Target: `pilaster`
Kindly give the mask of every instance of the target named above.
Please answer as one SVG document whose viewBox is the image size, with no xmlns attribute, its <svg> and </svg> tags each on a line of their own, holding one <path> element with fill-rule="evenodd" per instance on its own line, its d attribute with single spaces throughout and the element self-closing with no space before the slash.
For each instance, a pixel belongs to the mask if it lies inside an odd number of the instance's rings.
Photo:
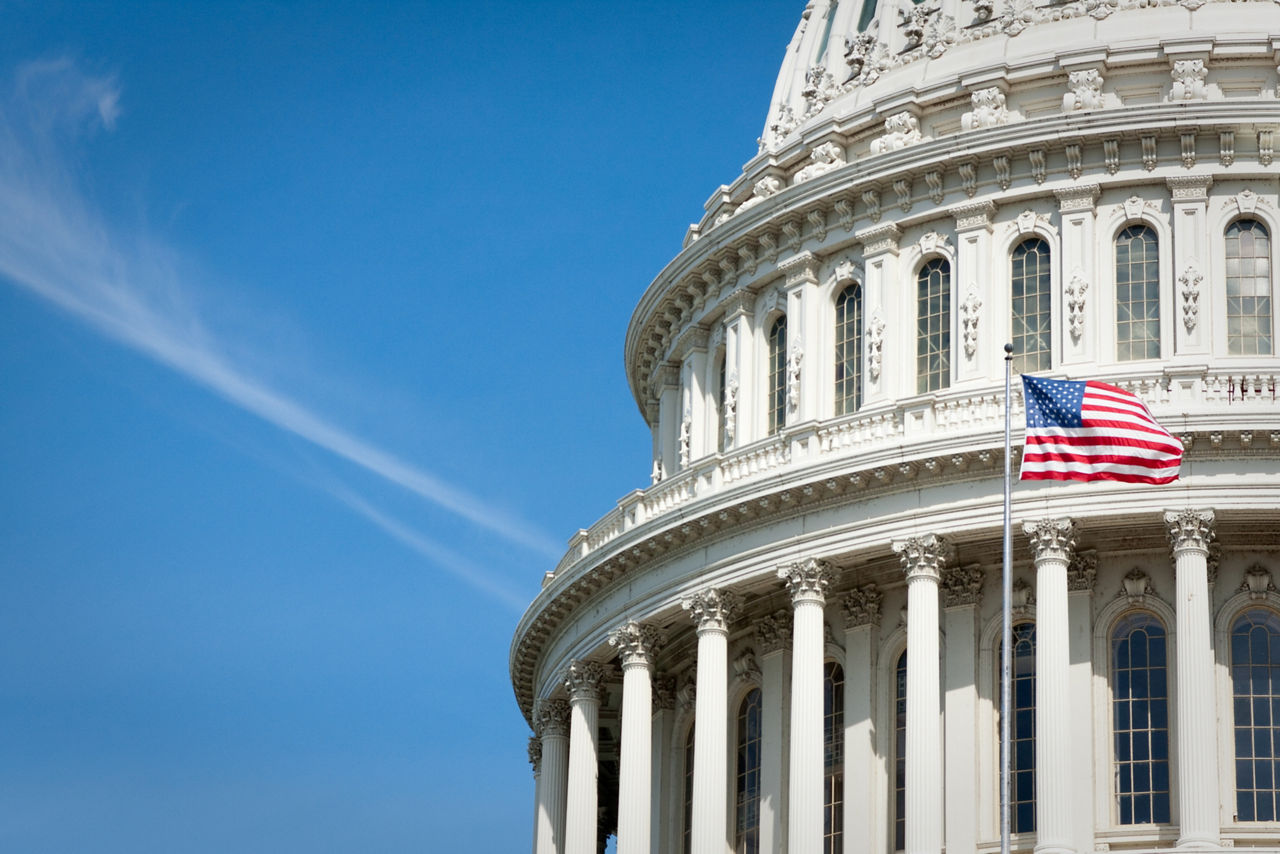
<svg viewBox="0 0 1280 854">
<path fill-rule="evenodd" d="M 1067 568 L 1069 651 L 1069 691 L 1070 741 L 1072 745 L 1094 745 L 1094 717 L 1092 682 L 1094 669 L 1092 632 L 1093 624 L 1093 593 L 1096 580 L 1098 556 L 1094 550 L 1077 550 Z M 1093 754 L 1089 749 L 1071 750 L 1071 831 L 1075 849 L 1082 852 L 1088 852 L 1094 846 L 1094 819 Z"/>
<path fill-rule="evenodd" d="M 866 584 L 844 595 L 842 605 L 845 619 L 844 760 L 844 854 L 869 850 L 884 851 L 883 804 L 886 796 L 877 771 L 876 738 L 873 713 L 876 701 L 876 655 L 882 596 L 875 584 Z"/>
<path fill-rule="evenodd" d="M 1092 361 L 1099 345 L 1099 325 L 1104 318 L 1099 291 L 1099 272 L 1094 250 L 1095 242 L 1096 201 L 1101 191 L 1097 184 L 1075 186 L 1057 191 L 1061 229 L 1060 246 L 1061 262 L 1058 266 L 1063 281 L 1054 290 L 1054 317 L 1059 318 L 1056 345 L 1060 349 L 1062 365 Z"/>
<path fill-rule="evenodd" d="M 997 208 L 993 202 L 987 201 L 956 206 L 949 211 L 955 218 L 957 234 L 956 260 L 953 280 L 955 297 L 953 314 L 958 318 L 956 332 L 953 336 L 953 368 L 956 381 L 962 382 L 993 374 L 996 360 L 1003 358 L 998 346 L 994 346 L 998 332 L 1004 326 L 994 324 L 992 318 L 1011 304 L 1005 291 L 993 292 L 992 282 L 1006 282 L 1007 276 L 994 277 L 991 270 L 991 218 Z M 966 311 L 973 311 L 972 343 L 965 333 L 962 322 Z"/>
<path fill-rule="evenodd" d="M 979 779 L 977 773 L 979 758 L 977 754 L 977 659 L 978 609 L 981 603 L 984 575 L 980 565 L 944 569 L 941 581 L 944 633 L 947 640 L 944 681 L 945 807 L 945 844 L 948 854 L 972 854 L 976 851 Z"/>
<path fill-rule="evenodd" d="M 1169 177 L 1167 183 L 1172 197 L 1173 217 L 1173 301 L 1162 300 L 1163 304 L 1176 306 L 1173 319 L 1174 356 L 1208 355 L 1210 351 L 1210 331 L 1213 322 L 1210 290 L 1206 283 L 1208 267 L 1207 230 L 1208 191 L 1213 179 L 1207 174 Z"/>
<path fill-rule="evenodd" d="M 789 771 L 787 763 L 790 726 L 792 615 L 789 611 L 779 611 L 756 622 L 756 638 L 760 656 L 762 705 L 760 825 L 761 851 L 785 851 L 787 818 L 787 790 Z"/>
<path fill-rule="evenodd" d="M 890 355 L 891 348 L 900 346 L 902 334 L 901 301 L 899 293 L 898 254 L 901 231 L 895 224 L 887 223 L 858 232 L 857 238 L 862 245 L 866 280 L 864 290 L 864 405 L 868 406 L 887 401 L 896 396 L 901 388 L 899 375 L 904 370 L 901 359 Z"/>
<path fill-rule="evenodd" d="M 722 429 L 725 434 L 724 447 L 726 451 L 748 444 L 756 438 L 751 425 L 755 424 L 756 396 L 751 379 L 754 375 L 753 353 L 751 342 L 754 333 L 750 308 L 753 295 L 750 291 L 742 290 L 731 296 L 725 311 L 726 382 L 725 405 Z"/>
</svg>

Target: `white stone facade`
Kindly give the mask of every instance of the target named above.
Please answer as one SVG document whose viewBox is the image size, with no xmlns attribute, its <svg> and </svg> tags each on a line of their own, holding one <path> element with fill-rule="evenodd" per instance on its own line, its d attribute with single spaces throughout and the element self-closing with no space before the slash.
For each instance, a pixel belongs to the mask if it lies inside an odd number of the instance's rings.
<svg viewBox="0 0 1280 854">
<path fill-rule="evenodd" d="M 1137 394 L 1186 447 L 1180 480 L 1168 486 L 1028 482 L 1014 488 L 1016 672 L 1024 681 L 1014 849 L 1048 853 L 1280 847 L 1280 443 L 1275 297 L 1280 191 L 1272 138 L 1280 124 L 1280 4 L 1255 0 L 1076 0 L 1042 5 L 975 0 L 869 5 L 811 0 L 785 56 L 758 156 L 714 196 L 677 256 L 645 291 L 625 337 L 629 382 L 653 434 L 653 480 L 578 535 L 518 625 L 509 660 L 516 697 L 534 732 L 537 854 L 590 854 L 613 832 L 623 854 L 728 852 L 976 854 L 998 850 L 998 691 L 1004 342 L 1040 375 L 1111 381 Z M 1023 415 L 1015 381 L 1015 433 Z"/>
</svg>

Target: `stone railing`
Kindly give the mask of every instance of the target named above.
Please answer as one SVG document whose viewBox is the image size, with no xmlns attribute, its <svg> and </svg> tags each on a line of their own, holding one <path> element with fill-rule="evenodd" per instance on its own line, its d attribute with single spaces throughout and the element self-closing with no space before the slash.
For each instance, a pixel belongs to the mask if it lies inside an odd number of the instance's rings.
<svg viewBox="0 0 1280 854">
<path fill-rule="evenodd" d="M 784 433 L 730 452 L 711 456 L 645 490 L 633 490 L 591 528 L 575 534 L 554 575 L 559 575 L 634 529 L 659 520 L 681 508 L 761 476 L 797 473 L 811 466 L 826 464 L 838 457 L 896 449 L 914 457 L 926 447 L 952 435 L 996 433 L 1003 429 L 1002 389 L 980 392 L 937 397 L 930 403 L 917 399 L 904 401 L 889 409 L 834 420 L 816 429 L 801 427 L 794 434 Z M 1270 410 L 1280 416 L 1280 402 L 1276 398 L 1278 373 L 1254 370 L 1195 370 L 1185 373 L 1173 368 L 1157 374 L 1098 377 L 1140 397 L 1159 419 L 1185 414 L 1200 416 L 1216 415 L 1231 407 L 1250 412 Z M 905 414 L 923 407 L 930 413 L 929 429 L 914 434 L 904 430 Z M 1012 423 L 1015 433 L 1021 434 L 1024 419 L 1021 387 L 1016 383 L 1013 390 Z M 815 439 L 808 452 L 792 450 Z M 914 470 L 916 462 L 901 462 Z M 923 471 L 932 470 L 925 460 Z"/>
</svg>

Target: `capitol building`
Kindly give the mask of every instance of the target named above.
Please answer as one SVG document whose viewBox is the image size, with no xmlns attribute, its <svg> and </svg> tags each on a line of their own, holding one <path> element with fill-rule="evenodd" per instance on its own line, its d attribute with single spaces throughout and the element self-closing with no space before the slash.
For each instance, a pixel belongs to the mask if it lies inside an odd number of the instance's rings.
<svg viewBox="0 0 1280 854">
<path fill-rule="evenodd" d="M 1035 854 L 1280 847 L 1280 414 L 1274 290 L 1280 215 L 1280 4 L 1266 0 L 809 0 L 783 56 L 756 154 L 734 181 L 715 190 L 673 259 L 640 295 L 624 341 L 628 383 L 652 435 L 652 478 L 575 536 L 517 626 L 509 659 L 514 695 L 532 731 L 534 854 L 597 854 L 613 835 L 619 854 L 988 854 L 999 850 L 1001 596 L 1005 342 L 1013 343 L 1015 373 L 1105 381 L 1136 394 L 1186 449 L 1174 483 L 1024 481 L 1013 487 L 1012 849 Z M 1012 397 L 1016 474 L 1024 405 L 1016 377 Z"/>
</svg>

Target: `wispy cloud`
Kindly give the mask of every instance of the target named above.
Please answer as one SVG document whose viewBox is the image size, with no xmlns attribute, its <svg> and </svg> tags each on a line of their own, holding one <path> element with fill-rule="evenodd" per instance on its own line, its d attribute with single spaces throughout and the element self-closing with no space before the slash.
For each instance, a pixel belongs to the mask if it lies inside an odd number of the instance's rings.
<svg viewBox="0 0 1280 854">
<path fill-rule="evenodd" d="M 73 316 L 101 334 L 151 358 L 250 413 L 531 552 L 554 559 L 562 551 L 557 542 L 527 522 L 355 434 L 275 388 L 244 357 L 234 358 L 194 307 L 192 290 L 181 274 L 186 260 L 142 230 L 113 227 L 88 204 L 65 164 L 66 139 L 98 129 L 110 130 L 120 115 L 120 89 L 112 79 L 86 76 L 67 59 L 26 64 L 15 73 L 12 93 L 0 106 L 0 276 Z M 461 566 L 458 557 L 381 514 L 360 499 L 341 495 L 348 507 L 452 572 Z"/>
</svg>

